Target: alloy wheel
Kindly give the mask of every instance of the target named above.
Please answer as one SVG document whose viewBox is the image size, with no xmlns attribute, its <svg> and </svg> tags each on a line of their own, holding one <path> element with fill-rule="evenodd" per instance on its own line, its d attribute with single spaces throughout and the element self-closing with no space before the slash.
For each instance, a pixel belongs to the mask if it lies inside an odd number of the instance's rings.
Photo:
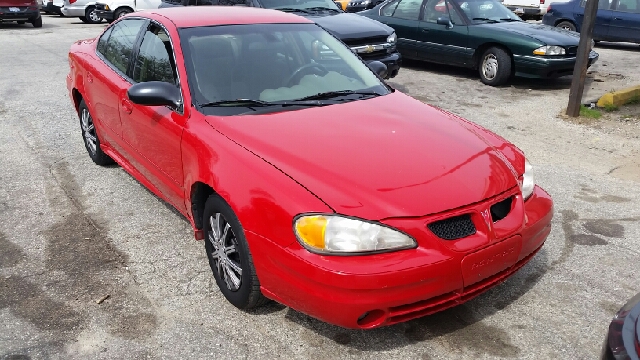
<svg viewBox="0 0 640 360">
<path fill-rule="evenodd" d="M 493 80 L 496 76 L 498 72 L 498 61 L 496 56 L 490 53 L 485 56 L 483 60 L 482 67 L 482 72 L 484 76 L 487 80 Z"/>
<path fill-rule="evenodd" d="M 100 22 L 101 20 L 100 16 L 99 18 L 95 9 L 93 9 L 89 14 L 89 19 L 93 22 Z"/>
<path fill-rule="evenodd" d="M 221 213 L 216 213 L 209 218 L 210 230 L 207 237 L 212 246 L 211 257 L 215 264 L 214 266 L 220 280 L 222 280 L 230 291 L 237 291 L 242 284 L 242 269 L 240 265 L 240 255 L 238 251 L 238 245 L 236 237 L 230 225 Z"/>
<path fill-rule="evenodd" d="M 84 139 L 88 149 L 90 150 L 91 154 L 95 154 L 97 149 L 97 139 L 94 125 L 89 111 L 85 108 L 86 109 L 82 109 L 81 118 L 81 125 L 84 137 Z"/>
</svg>

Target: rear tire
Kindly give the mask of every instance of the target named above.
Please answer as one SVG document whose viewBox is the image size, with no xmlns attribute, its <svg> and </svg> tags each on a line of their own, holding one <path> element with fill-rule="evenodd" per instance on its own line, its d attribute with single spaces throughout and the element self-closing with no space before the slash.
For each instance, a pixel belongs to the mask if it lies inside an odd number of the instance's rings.
<svg viewBox="0 0 640 360">
<path fill-rule="evenodd" d="M 572 31 L 576 32 L 576 27 L 572 22 L 568 21 L 562 21 L 556 25 L 557 28 L 561 28 L 565 30 Z"/>
<path fill-rule="evenodd" d="M 82 99 L 78 108 L 78 115 L 79 115 L 83 141 L 86 149 L 91 159 L 98 165 L 102 166 L 114 164 L 114 160 L 102 151 L 99 138 L 93 119 L 85 102 Z"/>
<path fill-rule="evenodd" d="M 205 247 L 213 275 L 220 290 L 227 300 L 237 308 L 246 310 L 261 306 L 269 300 L 261 294 L 260 285 L 242 226 L 230 206 L 218 194 L 213 194 L 206 201 L 203 216 L 203 228 L 205 235 Z"/>
<path fill-rule="evenodd" d="M 42 17 L 40 16 L 31 22 L 34 27 L 37 28 L 41 28 L 43 24 L 42 23 Z"/>
<path fill-rule="evenodd" d="M 80 20 L 84 23 L 89 23 L 88 19 L 87 18 L 83 16 L 84 17 L 79 17 Z"/>
<path fill-rule="evenodd" d="M 122 8 L 117 10 L 116 11 L 114 14 L 114 20 L 124 16 L 132 12 L 132 11 L 126 8 Z"/>
<path fill-rule="evenodd" d="M 478 69 L 481 80 L 484 84 L 492 86 L 499 86 L 505 84 L 511 76 L 512 62 L 511 56 L 504 50 L 498 47 L 492 47 L 486 50 L 479 60 Z"/>
</svg>

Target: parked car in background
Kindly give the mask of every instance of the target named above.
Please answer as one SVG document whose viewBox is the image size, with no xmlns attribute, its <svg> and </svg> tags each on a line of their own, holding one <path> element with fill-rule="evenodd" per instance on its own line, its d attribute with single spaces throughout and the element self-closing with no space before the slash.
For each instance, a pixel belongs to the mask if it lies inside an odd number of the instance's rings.
<svg viewBox="0 0 640 360">
<path fill-rule="evenodd" d="M 0 0 L 0 23 L 5 22 L 15 22 L 19 24 L 31 23 L 35 27 L 42 27 L 42 19 L 37 0 Z M 0 51 L 5 51 L 4 49 Z"/>
<path fill-rule="evenodd" d="M 640 3 L 636 0 L 599 0 L 598 7 L 593 33 L 593 40 L 598 41 L 625 42 L 640 43 Z M 543 19 L 544 24 L 568 30 L 580 32 L 584 17 L 584 8 L 586 1 L 582 0 L 572 0 L 565 3 L 555 3 L 551 5 Z"/>
<path fill-rule="evenodd" d="M 110 23 L 119 18 L 134 11 L 156 9 L 160 8 L 161 0 L 101 0 L 95 4 L 97 16 L 105 20 Z"/>
<path fill-rule="evenodd" d="M 385 1 L 386 0 L 350 0 L 346 8 L 346 12 L 358 12 L 373 8 L 378 5 Z"/>
<path fill-rule="evenodd" d="M 43 6 L 41 10 L 48 14 L 52 14 L 64 16 L 61 11 L 62 6 L 64 5 L 63 0 L 44 0 L 47 1 L 43 3 Z"/>
<path fill-rule="evenodd" d="M 601 356 L 601 360 L 636 360 L 640 359 L 640 292 L 623 306 L 614 317 L 610 324 L 603 346 Z"/>
<path fill-rule="evenodd" d="M 346 328 L 367 329 L 404 322 L 459 305 L 500 284 L 523 267 L 540 250 L 551 230 L 553 199 L 534 182 L 533 169 L 520 149 L 492 132 L 447 111 L 430 106 L 387 86 L 371 68 L 386 71 L 380 62 L 371 62 L 369 69 L 347 46 L 310 19 L 284 12 L 243 7 L 207 7 L 161 8 L 121 18 L 91 41 L 75 41 L 70 50 L 67 83 L 70 99 L 78 114 L 82 138 L 89 157 L 98 165 L 117 163 L 151 191 L 171 205 L 190 222 L 196 238 L 202 240 L 219 292 L 238 309 L 252 309 L 271 299 L 323 321 Z"/>
<path fill-rule="evenodd" d="M 320 25 L 344 42 L 366 62 L 379 61 L 387 65 L 387 77 L 392 78 L 396 76 L 401 66 L 401 56 L 396 47 L 396 36 L 393 29 L 377 21 L 354 14 L 345 14 L 333 0 L 162 0 L 161 8 L 167 7 L 201 5 L 238 5 L 279 10 L 306 17 Z"/>
<path fill-rule="evenodd" d="M 82 22 L 92 24 L 96 24 L 101 22 L 102 18 L 98 16 L 95 5 L 95 0 L 64 0 L 63 6 L 61 9 L 62 15 L 69 17 L 78 17 Z"/>
<path fill-rule="evenodd" d="M 414 59 L 477 69 L 483 83 L 495 86 L 505 84 L 512 75 L 531 78 L 550 78 L 573 74 L 579 38 L 575 32 L 561 31 L 543 25 L 524 22 L 497 0 L 393 0 L 359 14 L 382 22 L 396 29 L 398 40 L 398 48 L 404 57 Z M 589 66 L 598 59 L 598 54 L 592 50 L 589 56 Z"/>
</svg>

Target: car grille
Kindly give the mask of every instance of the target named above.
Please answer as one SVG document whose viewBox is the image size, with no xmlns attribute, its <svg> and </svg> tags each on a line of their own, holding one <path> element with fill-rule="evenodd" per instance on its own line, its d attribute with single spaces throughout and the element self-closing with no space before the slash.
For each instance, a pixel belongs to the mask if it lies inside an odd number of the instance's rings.
<svg viewBox="0 0 640 360">
<path fill-rule="evenodd" d="M 577 55 L 577 51 L 578 47 L 576 46 L 568 46 L 570 47 L 566 47 L 566 55 L 571 56 L 575 56 Z"/>
<path fill-rule="evenodd" d="M 389 46 L 386 42 L 387 36 L 377 36 L 360 39 L 354 39 L 344 40 L 344 42 L 362 58 L 366 60 L 379 58 L 386 55 L 388 51 Z"/>
<path fill-rule="evenodd" d="M 437 236 L 445 240 L 454 240 L 466 237 L 476 233 L 476 228 L 469 214 L 466 214 L 457 216 L 434 222 L 427 225 L 428 228 Z"/>
<path fill-rule="evenodd" d="M 494 223 L 505 218 L 510 212 L 512 208 L 513 196 L 503 200 L 491 206 L 490 209 L 491 216 Z"/>
</svg>

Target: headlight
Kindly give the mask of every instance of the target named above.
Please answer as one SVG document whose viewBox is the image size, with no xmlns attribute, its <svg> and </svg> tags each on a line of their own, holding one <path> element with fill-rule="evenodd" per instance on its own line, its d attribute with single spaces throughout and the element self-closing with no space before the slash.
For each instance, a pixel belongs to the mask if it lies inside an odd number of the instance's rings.
<svg viewBox="0 0 640 360">
<path fill-rule="evenodd" d="M 394 44 L 397 42 L 397 37 L 395 32 L 392 33 L 392 34 L 388 36 L 387 41 L 387 43 Z"/>
<path fill-rule="evenodd" d="M 294 231 L 301 244 L 311 252 L 326 254 L 352 254 L 374 252 L 379 252 L 412 248 L 418 245 L 414 239 L 403 233 L 383 225 L 337 215 L 327 215 L 314 214 L 297 217 L 294 224 Z"/>
<path fill-rule="evenodd" d="M 362 2 L 361 1 L 361 5 L 364 5 L 365 6 L 369 4 L 370 2 L 370 0 L 366 0 Z"/>
<path fill-rule="evenodd" d="M 550 46 L 546 45 L 548 46 L 543 46 L 533 51 L 534 55 L 545 55 L 549 56 L 558 55 L 565 55 L 566 53 L 565 49 L 563 47 L 559 46 Z"/>
<path fill-rule="evenodd" d="M 532 165 L 525 159 L 525 173 L 524 171 L 522 182 L 520 186 L 523 198 L 525 200 L 531 196 L 534 190 L 535 183 L 533 175 Z"/>
</svg>

